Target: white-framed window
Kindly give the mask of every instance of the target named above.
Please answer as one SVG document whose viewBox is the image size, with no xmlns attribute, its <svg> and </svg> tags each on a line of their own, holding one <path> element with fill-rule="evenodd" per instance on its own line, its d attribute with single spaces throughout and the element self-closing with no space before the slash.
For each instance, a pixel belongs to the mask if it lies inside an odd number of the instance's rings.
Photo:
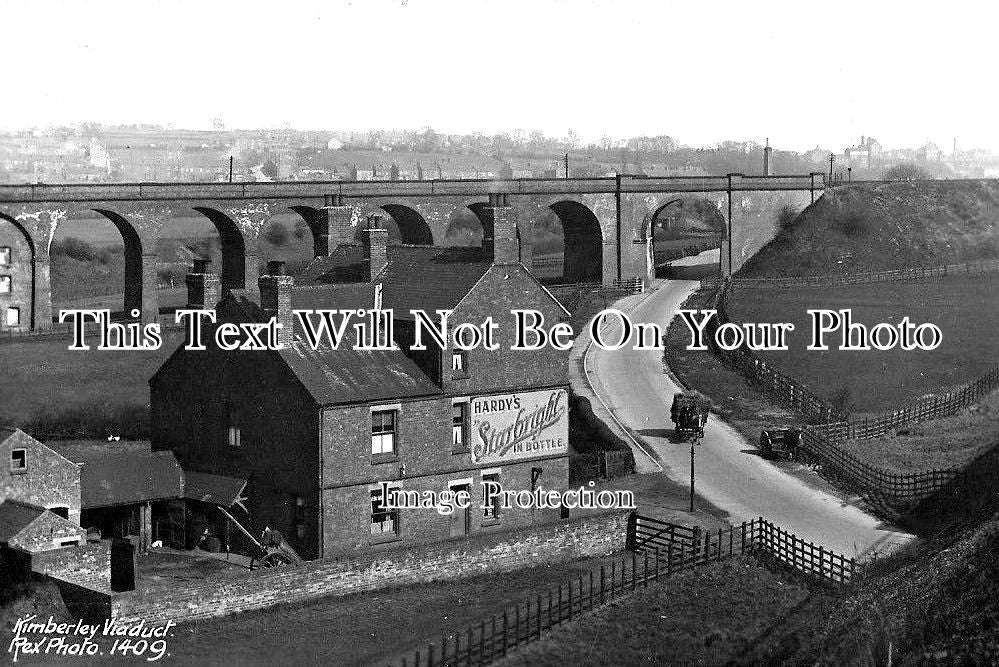
<svg viewBox="0 0 999 667">
<path fill-rule="evenodd" d="M 467 352 L 462 350 L 456 350 L 452 352 L 451 367 L 454 374 L 461 375 L 467 374 Z"/>
<path fill-rule="evenodd" d="M 483 510 L 483 522 L 498 521 L 500 514 L 500 501 L 498 497 L 493 497 L 488 505 L 484 505 Z M 500 484 L 500 475 L 499 471 L 495 471 L 482 474 L 482 483 L 491 482 L 496 484 Z"/>
<path fill-rule="evenodd" d="M 20 313 L 20 308 L 16 307 L 8 307 L 6 311 L 4 320 L 6 326 L 13 327 L 20 326 L 21 322 Z"/>
<path fill-rule="evenodd" d="M 469 401 L 454 401 L 452 404 L 452 451 L 468 451 L 468 445 L 467 440 L 468 434 L 468 421 Z"/>
<path fill-rule="evenodd" d="M 11 264 L 11 248 L 8 246 L 0 246 L 0 266 L 6 266 Z"/>
<path fill-rule="evenodd" d="M 371 414 L 371 451 L 372 455 L 385 454 L 395 454 L 396 448 L 397 409 L 372 409 Z"/>
<path fill-rule="evenodd" d="M 11 473 L 23 473 L 27 471 L 28 462 L 27 459 L 27 450 L 22 448 L 11 450 L 10 469 Z"/>
<path fill-rule="evenodd" d="M 370 491 L 371 514 L 370 519 L 370 535 L 377 536 L 398 535 L 400 527 L 399 514 L 399 509 L 387 509 L 384 505 L 384 496 L 382 488 L 378 487 Z"/>
<path fill-rule="evenodd" d="M 0 275 L 0 294 L 6 294 L 12 292 L 12 279 L 10 275 Z"/>
</svg>

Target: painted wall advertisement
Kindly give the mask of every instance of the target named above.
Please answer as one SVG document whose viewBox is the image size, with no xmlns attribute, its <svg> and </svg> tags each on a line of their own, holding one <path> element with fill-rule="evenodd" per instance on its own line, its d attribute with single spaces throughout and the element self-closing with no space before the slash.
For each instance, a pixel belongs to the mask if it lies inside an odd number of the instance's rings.
<svg viewBox="0 0 999 667">
<path fill-rule="evenodd" d="M 542 456 L 566 454 L 568 450 L 568 392 L 564 389 L 551 390 L 473 398 L 471 404 L 472 460 L 477 463 L 501 463 Z"/>
</svg>

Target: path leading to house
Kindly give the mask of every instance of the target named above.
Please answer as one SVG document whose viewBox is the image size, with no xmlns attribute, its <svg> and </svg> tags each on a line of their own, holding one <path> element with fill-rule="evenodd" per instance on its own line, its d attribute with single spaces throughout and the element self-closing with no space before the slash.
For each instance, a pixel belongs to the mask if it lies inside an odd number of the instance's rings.
<svg viewBox="0 0 999 667">
<path fill-rule="evenodd" d="M 811 487 L 760 457 L 752 444 L 713 414 L 695 454 L 695 488 L 699 496 L 729 514 L 733 523 L 762 516 L 808 540 L 848 556 L 864 558 L 873 553 L 883 554 L 912 539 L 911 535 L 893 530 L 875 517 L 833 495 Z M 617 351 L 604 351 L 591 344 L 580 352 L 588 385 L 613 417 L 615 429 L 626 429 L 635 450 L 636 466 L 641 473 L 663 467 L 668 478 L 680 484 L 690 484 L 690 444 L 671 442 L 673 428 L 668 409 L 674 393 L 681 390 L 674 379 L 663 372 L 662 350 L 634 351 L 631 343 Z M 657 281 L 652 291 L 617 304 L 635 322 L 659 323 L 664 330 L 684 300 L 699 284 L 692 280 Z M 686 264 L 717 262 L 717 251 L 686 259 Z M 606 323 L 606 340 L 616 340 L 621 328 L 616 320 Z"/>
</svg>

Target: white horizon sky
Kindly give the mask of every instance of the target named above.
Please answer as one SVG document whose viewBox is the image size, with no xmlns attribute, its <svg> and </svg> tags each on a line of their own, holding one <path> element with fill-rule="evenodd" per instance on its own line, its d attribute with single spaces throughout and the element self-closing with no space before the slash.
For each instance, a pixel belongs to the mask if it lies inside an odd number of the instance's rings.
<svg viewBox="0 0 999 667">
<path fill-rule="evenodd" d="M 999 12 L 993 3 L 949 2 L 704 2 L 410 0 L 288 2 L 172 1 L 104 2 L 0 0 L 0 22 L 4 27 L 4 99 L 0 127 L 12 129 L 84 122 L 170 124 L 179 128 L 208 129 L 217 116 L 233 129 L 280 127 L 353 131 L 431 127 L 440 132 L 539 130 L 561 137 L 571 128 L 586 142 L 601 138 L 667 134 L 688 145 L 707 145 L 727 139 L 769 141 L 778 149 L 842 148 L 872 135 L 886 147 L 919 146 L 930 140 L 949 152 L 955 137 L 960 148 L 981 147 L 999 150 L 999 124 L 995 120 L 996 86 L 989 76 Z"/>
</svg>

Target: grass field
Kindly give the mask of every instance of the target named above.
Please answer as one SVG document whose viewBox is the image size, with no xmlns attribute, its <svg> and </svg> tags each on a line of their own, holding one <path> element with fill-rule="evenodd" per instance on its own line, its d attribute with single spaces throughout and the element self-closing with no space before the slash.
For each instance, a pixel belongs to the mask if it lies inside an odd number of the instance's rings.
<svg viewBox="0 0 999 667">
<path fill-rule="evenodd" d="M 514 653 L 499 664 L 547 667 L 562 665 L 719 665 L 736 663 L 747 648 L 809 596 L 808 588 L 793 583 L 747 559 L 732 559 L 676 575 L 565 625 L 544 638 Z"/>
<path fill-rule="evenodd" d="M 999 363 L 999 339 L 992 335 L 999 327 L 999 307 L 995 306 L 995 292 L 999 285 L 999 273 L 975 277 L 951 277 L 903 282 L 785 290 L 739 288 L 732 293 L 729 308 L 731 320 L 741 322 L 793 322 L 796 328 L 789 336 L 789 351 L 759 352 L 760 357 L 803 383 L 819 395 L 831 399 L 836 396 L 855 414 L 877 413 L 900 406 L 921 396 L 971 381 Z M 807 310 L 811 308 L 852 309 L 853 321 L 871 326 L 880 322 L 896 324 L 906 315 L 913 323 L 934 322 L 943 332 L 942 344 L 934 351 L 839 351 L 806 351 L 812 329 Z M 829 337 L 831 348 L 839 345 L 839 333 Z"/>
<path fill-rule="evenodd" d="M 841 447 L 870 464 L 893 472 L 916 472 L 964 465 L 989 448 L 999 443 L 999 392 L 992 392 L 984 401 L 956 415 L 903 427 L 891 435 L 871 439 L 846 441 Z"/>
<path fill-rule="evenodd" d="M 103 437 L 107 435 L 120 435 L 124 437 L 147 437 L 133 428 L 144 429 L 146 423 L 132 424 L 137 419 L 148 420 L 149 389 L 148 380 L 164 361 L 183 340 L 183 331 L 166 331 L 162 348 L 154 351 L 99 351 L 95 345 L 88 351 L 68 351 L 69 339 L 22 339 L 0 344 L 0 373 L 9 387 L 19 387 L 18 391 L 0 392 L 0 421 L 23 426 L 30 433 L 43 441 L 61 433 L 51 425 L 61 423 L 72 429 L 79 429 L 81 424 L 90 424 L 88 433 L 65 432 L 62 437 Z"/>
</svg>

